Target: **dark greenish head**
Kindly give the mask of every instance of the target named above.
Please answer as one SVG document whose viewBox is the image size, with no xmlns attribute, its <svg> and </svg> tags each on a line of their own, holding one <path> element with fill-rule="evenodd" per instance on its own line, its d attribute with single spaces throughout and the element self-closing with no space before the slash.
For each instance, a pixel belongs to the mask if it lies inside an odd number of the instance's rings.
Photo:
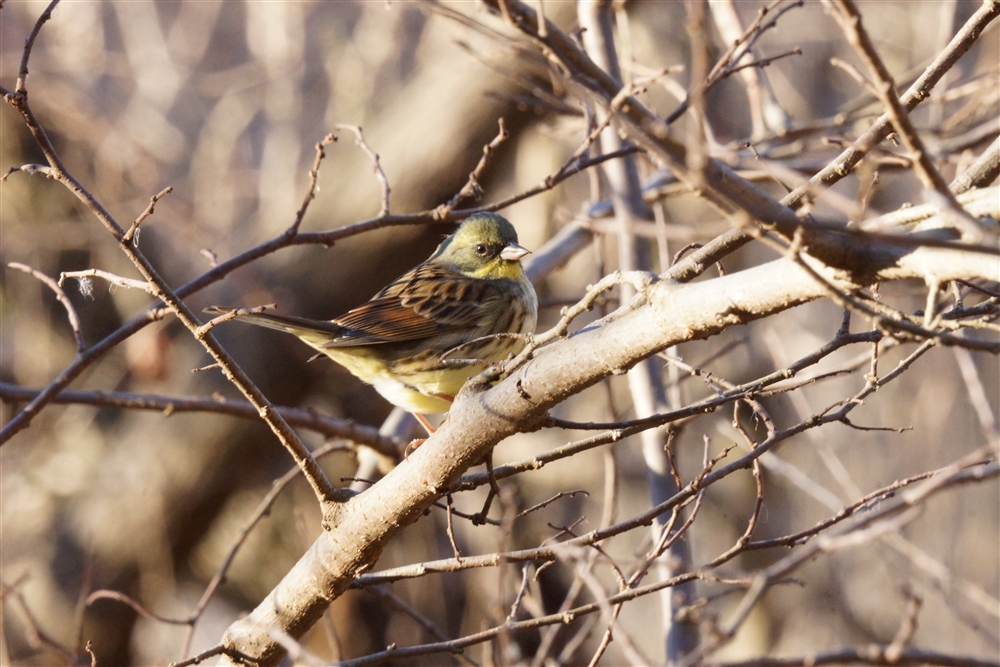
<svg viewBox="0 0 1000 667">
<path fill-rule="evenodd" d="M 517 243 L 517 234 L 512 224 L 500 215 L 493 213 L 477 213 L 466 219 L 455 233 L 442 243 L 432 257 L 433 261 L 447 263 L 465 275 L 481 278 L 503 278 L 520 279 L 522 275 L 519 260 L 530 252 Z"/>
</svg>

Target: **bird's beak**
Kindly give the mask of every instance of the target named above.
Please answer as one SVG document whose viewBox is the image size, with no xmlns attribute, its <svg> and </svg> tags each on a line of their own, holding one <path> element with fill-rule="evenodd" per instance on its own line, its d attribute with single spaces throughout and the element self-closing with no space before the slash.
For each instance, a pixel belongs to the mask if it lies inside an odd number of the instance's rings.
<svg viewBox="0 0 1000 667">
<path fill-rule="evenodd" d="M 509 242 L 500 253 L 501 258 L 508 261 L 518 261 L 531 252 L 515 242 Z"/>
</svg>

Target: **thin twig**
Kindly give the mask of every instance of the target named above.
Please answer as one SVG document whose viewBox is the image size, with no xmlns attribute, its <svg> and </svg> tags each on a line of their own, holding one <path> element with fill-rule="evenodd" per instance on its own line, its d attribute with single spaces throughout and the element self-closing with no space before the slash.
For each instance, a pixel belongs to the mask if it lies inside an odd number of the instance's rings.
<svg viewBox="0 0 1000 667">
<path fill-rule="evenodd" d="M 89 282 L 89 278 L 94 277 L 98 277 L 103 279 L 112 284 L 112 289 L 116 286 L 120 286 L 129 289 L 138 289 L 152 295 L 155 295 L 155 289 L 148 281 L 144 281 L 126 278 L 98 269 L 90 269 L 81 271 L 61 272 L 59 280 L 59 286 L 63 285 L 66 279 L 74 279 L 80 281 L 80 290 L 85 294 L 89 294 L 91 288 Z"/>
<path fill-rule="evenodd" d="M 45 175 L 48 178 L 55 178 L 51 168 L 45 165 L 33 164 L 26 164 L 16 167 L 10 167 L 9 170 L 0 177 L 0 182 L 5 182 L 11 174 L 22 172 L 31 175 L 38 173 Z"/>
<path fill-rule="evenodd" d="M 352 132 L 356 138 L 356 143 L 369 157 L 373 163 L 373 169 L 381 189 L 381 203 L 378 217 L 388 216 L 390 212 L 390 186 L 385 173 L 380 163 L 379 155 L 364 140 L 361 127 L 347 124 L 337 124 L 334 129 Z"/>
<path fill-rule="evenodd" d="M 446 215 L 456 208 L 461 201 L 468 198 L 478 198 L 483 191 L 479 181 L 490 159 L 496 150 L 509 136 L 504 124 L 502 116 L 498 121 L 498 134 L 494 139 L 484 146 L 482 156 L 476 166 L 470 174 L 465 185 L 454 196 L 450 201 L 439 209 L 442 214 Z"/>
<path fill-rule="evenodd" d="M 910 643 L 917 628 L 917 619 L 923 600 L 908 590 L 903 590 L 908 602 L 906 615 L 891 643 L 885 650 L 886 659 L 891 664 L 896 664 L 899 658 Z"/>
<path fill-rule="evenodd" d="M 772 56 L 749 61 L 733 67 L 729 71 L 734 73 L 747 68 L 755 68 L 762 69 L 768 66 L 778 60 L 793 56 L 797 56 L 802 55 L 802 51 L 800 47 L 794 47 L 788 51 Z"/>
<path fill-rule="evenodd" d="M 461 552 L 458 546 L 454 531 L 453 517 L 453 497 L 450 493 L 446 495 L 446 532 L 453 551 L 454 558 L 456 562 L 461 562 Z"/>
<path fill-rule="evenodd" d="M 365 590 L 378 598 L 385 605 L 410 617 L 429 635 L 440 641 L 447 641 L 445 633 L 429 618 L 420 612 L 401 597 L 385 587 L 373 587 Z M 453 657 L 461 663 L 470 667 L 476 667 L 477 663 L 461 653 L 452 653 Z"/>
<path fill-rule="evenodd" d="M 138 233 L 140 224 L 148 217 L 153 214 L 156 203 L 163 197 L 173 191 L 172 186 L 168 186 L 160 192 L 152 197 L 148 206 L 136 219 L 124 235 L 122 240 L 127 243 L 136 238 L 136 243 L 138 243 Z"/>
<path fill-rule="evenodd" d="M 588 497 L 590 494 L 586 490 L 578 489 L 579 490 L 567 491 L 561 491 L 554 496 L 546 500 L 536 504 L 520 512 L 516 515 L 515 519 L 520 519 L 551 504 L 564 497 L 574 497 L 581 494 Z"/>
<path fill-rule="evenodd" d="M 173 625 L 189 625 L 193 621 L 189 618 L 177 619 L 162 616 L 146 610 L 142 605 L 130 597 L 117 591 L 107 590 L 98 590 L 90 594 L 85 601 L 85 606 L 89 607 L 98 600 L 104 599 L 113 600 L 126 605 L 142 617 L 162 623 Z"/>
<path fill-rule="evenodd" d="M 58 282 L 41 272 L 21 263 L 11 262 L 8 266 L 33 276 L 39 280 L 54 292 L 57 299 L 66 311 L 76 344 L 78 357 L 86 348 L 80 320 L 72 303 L 61 287 L 61 282 Z"/>
<path fill-rule="evenodd" d="M 194 637 L 196 625 L 213 597 L 226 578 L 228 572 L 237 554 L 248 538 L 251 531 L 270 511 L 282 491 L 304 471 L 296 465 L 272 483 L 271 488 L 258 504 L 237 534 L 227 554 L 197 603 L 185 622 L 189 627 L 182 646 L 181 656 L 187 655 Z M 345 449 L 344 445 L 329 443 L 315 450 L 314 457 L 317 459 L 328 453 Z"/>
<path fill-rule="evenodd" d="M 312 167 L 308 173 L 309 179 L 309 183 L 301 205 L 297 211 L 293 222 L 286 232 L 286 235 L 293 236 L 297 233 L 308 209 L 315 196 L 318 181 L 318 177 L 321 164 L 326 155 L 325 148 L 338 140 L 338 137 L 333 133 L 329 133 L 320 141 L 315 146 L 316 153 Z"/>
<path fill-rule="evenodd" d="M 780 8 L 777 12 L 773 11 L 780 6 L 784 0 L 774 0 L 759 10 L 755 19 L 739 39 L 732 43 L 728 50 L 723 54 L 708 73 L 703 82 L 698 85 L 673 112 L 668 115 L 665 120 L 668 125 L 680 118 L 689 108 L 693 96 L 702 94 L 721 81 L 735 73 L 739 67 L 738 63 L 748 54 L 762 35 L 769 30 L 776 28 L 778 20 L 787 12 L 804 5 L 803 0 L 799 0 Z M 770 15 L 770 19 L 765 22 L 764 18 Z"/>
<path fill-rule="evenodd" d="M 221 398 L 201 398 L 93 390 L 89 391 L 64 390 L 55 396 L 51 402 L 62 404 L 77 404 L 162 412 L 164 417 L 183 412 L 202 412 L 228 415 L 251 420 L 259 419 L 259 415 L 251 403 L 244 400 Z M 311 409 L 301 409 L 277 405 L 276 410 L 292 425 L 310 430 L 331 438 L 342 438 L 372 448 L 381 455 L 398 461 L 401 441 L 381 435 L 376 429 L 347 420 L 330 417 Z M 39 395 L 41 390 L 23 387 L 0 381 L 0 402 L 31 401 Z"/>
<path fill-rule="evenodd" d="M 985 187 L 991 184 L 1000 174 L 1000 136 L 962 173 L 948 186 L 955 194 L 959 195 L 972 189 Z"/>
<path fill-rule="evenodd" d="M 701 647 L 696 655 L 688 656 L 688 664 L 695 662 L 733 637 L 751 610 L 774 582 L 784 577 L 820 553 L 828 553 L 872 540 L 882 534 L 896 530 L 903 524 L 917 517 L 914 510 L 929 497 L 954 485 L 973 483 L 1000 476 L 1000 464 L 993 462 L 971 468 L 967 467 L 991 455 L 991 449 L 984 446 L 952 464 L 941 475 L 925 480 L 866 513 L 856 517 L 852 522 L 831 534 L 821 536 L 759 573 L 738 607 L 719 629 L 719 635 L 708 645 Z"/>
<path fill-rule="evenodd" d="M 34 43 L 42 27 L 51 17 L 52 13 L 59 1 L 60 0 L 52 0 L 39 17 L 34 26 L 25 43 L 18 73 L 15 89 L 15 94 L 22 94 L 26 93 L 26 84 L 28 76 L 28 63 Z"/>
<path fill-rule="evenodd" d="M 875 78 L 874 90 L 885 108 L 893 125 L 915 163 L 915 169 L 925 187 L 936 192 L 947 205 L 947 209 L 953 214 L 951 218 L 967 240 L 976 243 L 982 239 L 983 233 L 964 211 L 938 169 L 933 163 L 896 92 L 893 80 L 863 25 L 860 14 L 852 0 L 829 0 L 839 10 L 833 12 L 850 42 L 856 47 Z"/>
<path fill-rule="evenodd" d="M 20 609 L 27 641 L 30 647 L 37 649 L 41 645 L 48 646 L 57 652 L 66 664 L 76 664 L 76 657 L 71 650 L 62 644 L 48 633 L 42 629 L 18 587 L 16 581 L 14 585 L 0 581 L 0 602 L 10 599 L 14 600 L 14 606 Z"/>
</svg>

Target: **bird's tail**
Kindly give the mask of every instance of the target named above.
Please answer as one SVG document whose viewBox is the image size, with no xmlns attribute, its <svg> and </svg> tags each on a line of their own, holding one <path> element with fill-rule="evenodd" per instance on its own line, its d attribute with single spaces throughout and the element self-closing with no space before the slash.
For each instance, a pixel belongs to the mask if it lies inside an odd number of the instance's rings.
<svg viewBox="0 0 1000 667">
<path fill-rule="evenodd" d="M 309 344 L 321 344 L 339 336 L 343 333 L 344 327 L 333 322 L 259 312 L 249 312 L 230 307 L 212 306 L 205 309 L 204 312 L 219 315 L 224 315 L 235 311 L 238 320 L 264 327 L 283 331 L 293 334 Z"/>
</svg>

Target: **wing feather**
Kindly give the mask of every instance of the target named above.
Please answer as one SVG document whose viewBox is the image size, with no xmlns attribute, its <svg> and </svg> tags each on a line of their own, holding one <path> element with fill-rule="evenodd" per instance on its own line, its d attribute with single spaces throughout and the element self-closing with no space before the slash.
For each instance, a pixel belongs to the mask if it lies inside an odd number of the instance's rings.
<svg viewBox="0 0 1000 667">
<path fill-rule="evenodd" d="M 492 281 L 470 278 L 437 264 L 423 264 L 386 287 L 368 302 L 333 321 L 345 329 L 341 336 L 324 344 L 324 347 L 339 347 L 413 341 L 462 330 L 476 329 L 483 326 L 487 304 L 502 297 L 503 291 Z"/>
</svg>

